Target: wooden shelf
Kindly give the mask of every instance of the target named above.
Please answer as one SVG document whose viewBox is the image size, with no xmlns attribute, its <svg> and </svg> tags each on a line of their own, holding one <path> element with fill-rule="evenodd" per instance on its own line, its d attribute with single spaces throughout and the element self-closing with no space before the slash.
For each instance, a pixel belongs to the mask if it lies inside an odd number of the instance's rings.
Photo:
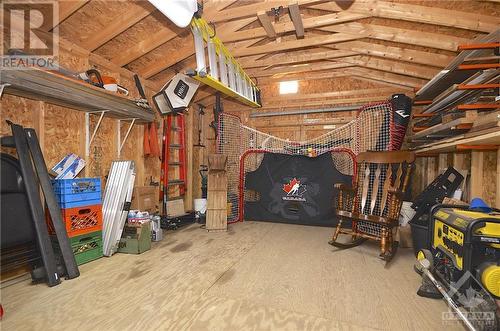
<svg viewBox="0 0 500 331">
<path fill-rule="evenodd" d="M 0 76 L 0 84 L 7 84 L 4 90 L 5 93 L 37 100 L 44 101 L 58 105 L 86 112 L 91 112 L 106 111 L 106 116 L 122 119 L 135 119 L 139 122 L 150 122 L 154 120 L 154 114 L 152 109 L 148 109 L 138 106 L 134 100 L 128 98 L 106 90 L 60 74 L 52 71 L 37 69 L 31 69 L 29 70 L 4 70 Z"/>
<path fill-rule="evenodd" d="M 489 129 L 476 132 L 471 132 L 463 134 L 447 139 L 436 142 L 423 145 L 417 148 L 413 149 L 417 154 L 432 153 L 440 153 L 453 152 L 457 150 L 457 145 L 493 145 L 500 146 L 500 127 L 495 127 Z"/>
<path fill-rule="evenodd" d="M 451 86 L 455 84 L 460 84 L 478 72 L 480 69 L 463 70 L 457 69 L 463 62 L 474 63 L 483 58 L 490 58 L 495 55 L 493 49 L 467 49 L 460 52 L 456 58 L 445 68 L 440 72 L 416 93 L 415 100 L 432 100 Z M 489 43 L 498 41 L 500 30 L 497 30 L 487 35 L 481 36 L 475 39 L 474 44 L 480 44 Z"/>
</svg>

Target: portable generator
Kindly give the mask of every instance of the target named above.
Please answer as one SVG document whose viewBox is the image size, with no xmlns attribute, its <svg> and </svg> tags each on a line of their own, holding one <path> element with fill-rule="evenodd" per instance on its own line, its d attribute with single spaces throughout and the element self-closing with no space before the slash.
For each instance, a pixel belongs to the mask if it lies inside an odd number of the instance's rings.
<svg viewBox="0 0 500 331">
<path fill-rule="evenodd" d="M 447 289 L 459 306 L 484 311 L 490 311 L 494 313 L 498 309 L 493 298 L 500 299 L 500 210 L 493 210 L 489 213 L 468 210 L 468 206 L 437 205 L 432 208 L 429 226 L 429 250 L 425 249 L 420 250 L 417 255 L 417 260 L 429 260 L 432 273 Z M 434 286 L 427 284 L 424 279 L 422 286 L 419 290 L 418 294 L 425 297 L 441 297 L 440 293 L 436 291 Z"/>
<path fill-rule="evenodd" d="M 430 250 L 432 254 L 432 262 L 439 277 L 448 283 L 457 283 L 466 272 L 470 272 L 493 297 L 500 298 L 500 211 L 496 210 L 490 213 L 471 211 L 464 208 L 468 207 L 447 206 L 437 205 L 433 209 L 429 226 Z M 425 258 L 426 252 L 420 251 L 417 258 Z"/>
</svg>

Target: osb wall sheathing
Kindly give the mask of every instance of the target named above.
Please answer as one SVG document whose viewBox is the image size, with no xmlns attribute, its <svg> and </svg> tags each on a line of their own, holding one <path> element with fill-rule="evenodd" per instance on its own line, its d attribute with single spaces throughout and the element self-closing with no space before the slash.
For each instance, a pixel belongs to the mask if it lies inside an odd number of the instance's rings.
<svg viewBox="0 0 500 331">
<path fill-rule="evenodd" d="M 0 135 L 11 135 L 11 129 L 4 121 L 8 119 L 23 126 L 35 128 L 39 137 L 47 166 L 51 167 L 68 153 L 74 153 L 85 158 L 85 113 L 79 111 L 43 102 L 10 95 L 5 93 L 0 102 L 1 110 Z M 86 158 L 87 164 L 82 175 L 90 177 L 94 176 L 103 178 L 103 182 L 110 169 L 111 162 L 118 159 L 117 146 L 117 120 L 105 117 L 90 147 L 90 156 Z M 159 159 L 143 158 L 143 125 L 135 124 L 122 150 L 121 159 L 127 159 L 135 161 L 137 170 L 137 186 L 146 184 L 145 178 L 153 177 L 157 182 L 159 178 Z M 61 48 L 59 56 L 60 65 L 75 72 L 86 70 L 95 66 L 102 74 L 112 76 L 118 79 L 119 84 L 129 89 L 131 97 L 138 97 L 134 82 L 119 73 L 111 71 L 77 53 L 71 53 Z M 91 135 L 99 116 L 90 114 L 90 131 Z M 130 122 L 122 122 L 122 140 L 126 132 L 127 126 Z M 15 150 L 2 147 L 1 151 L 15 155 Z M 149 97 L 155 92 L 145 87 L 146 93 Z"/>
</svg>

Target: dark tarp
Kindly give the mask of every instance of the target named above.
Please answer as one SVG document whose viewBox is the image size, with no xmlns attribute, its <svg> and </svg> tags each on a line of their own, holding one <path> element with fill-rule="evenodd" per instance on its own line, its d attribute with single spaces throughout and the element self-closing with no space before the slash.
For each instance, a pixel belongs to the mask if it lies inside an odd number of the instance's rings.
<svg viewBox="0 0 500 331">
<path fill-rule="evenodd" d="M 330 153 L 326 153 L 314 158 L 298 155 L 290 155 L 266 153 L 260 165 L 255 171 L 247 173 L 245 177 L 245 189 L 257 192 L 258 201 L 245 201 L 244 214 L 246 220 L 268 221 L 299 224 L 331 226 L 336 224 L 334 209 L 334 204 L 336 193 L 333 186 L 337 183 L 351 184 L 352 177 L 339 172 L 335 167 Z"/>
</svg>

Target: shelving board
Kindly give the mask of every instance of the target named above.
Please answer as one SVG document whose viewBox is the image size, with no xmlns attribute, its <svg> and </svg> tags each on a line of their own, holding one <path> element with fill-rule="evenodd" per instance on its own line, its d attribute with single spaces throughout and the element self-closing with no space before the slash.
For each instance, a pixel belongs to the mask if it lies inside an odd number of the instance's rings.
<svg viewBox="0 0 500 331">
<path fill-rule="evenodd" d="M 424 145 L 414 149 L 417 154 L 428 153 L 443 153 L 456 151 L 456 145 L 493 145 L 500 146 L 500 127 L 495 127 L 489 129 L 477 132 L 471 132 L 440 141 Z"/>
<path fill-rule="evenodd" d="M 4 93 L 47 102 L 85 112 L 91 112 L 106 111 L 106 116 L 122 119 L 130 119 L 134 118 L 138 123 L 151 122 L 155 119 L 152 109 L 148 109 L 138 106 L 134 100 L 119 95 L 115 93 L 60 74 L 56 72 L 33 68 L 28 70 L 3 70 L 0 76 L 0 83 L 5 84 Z"/>
</svg>

